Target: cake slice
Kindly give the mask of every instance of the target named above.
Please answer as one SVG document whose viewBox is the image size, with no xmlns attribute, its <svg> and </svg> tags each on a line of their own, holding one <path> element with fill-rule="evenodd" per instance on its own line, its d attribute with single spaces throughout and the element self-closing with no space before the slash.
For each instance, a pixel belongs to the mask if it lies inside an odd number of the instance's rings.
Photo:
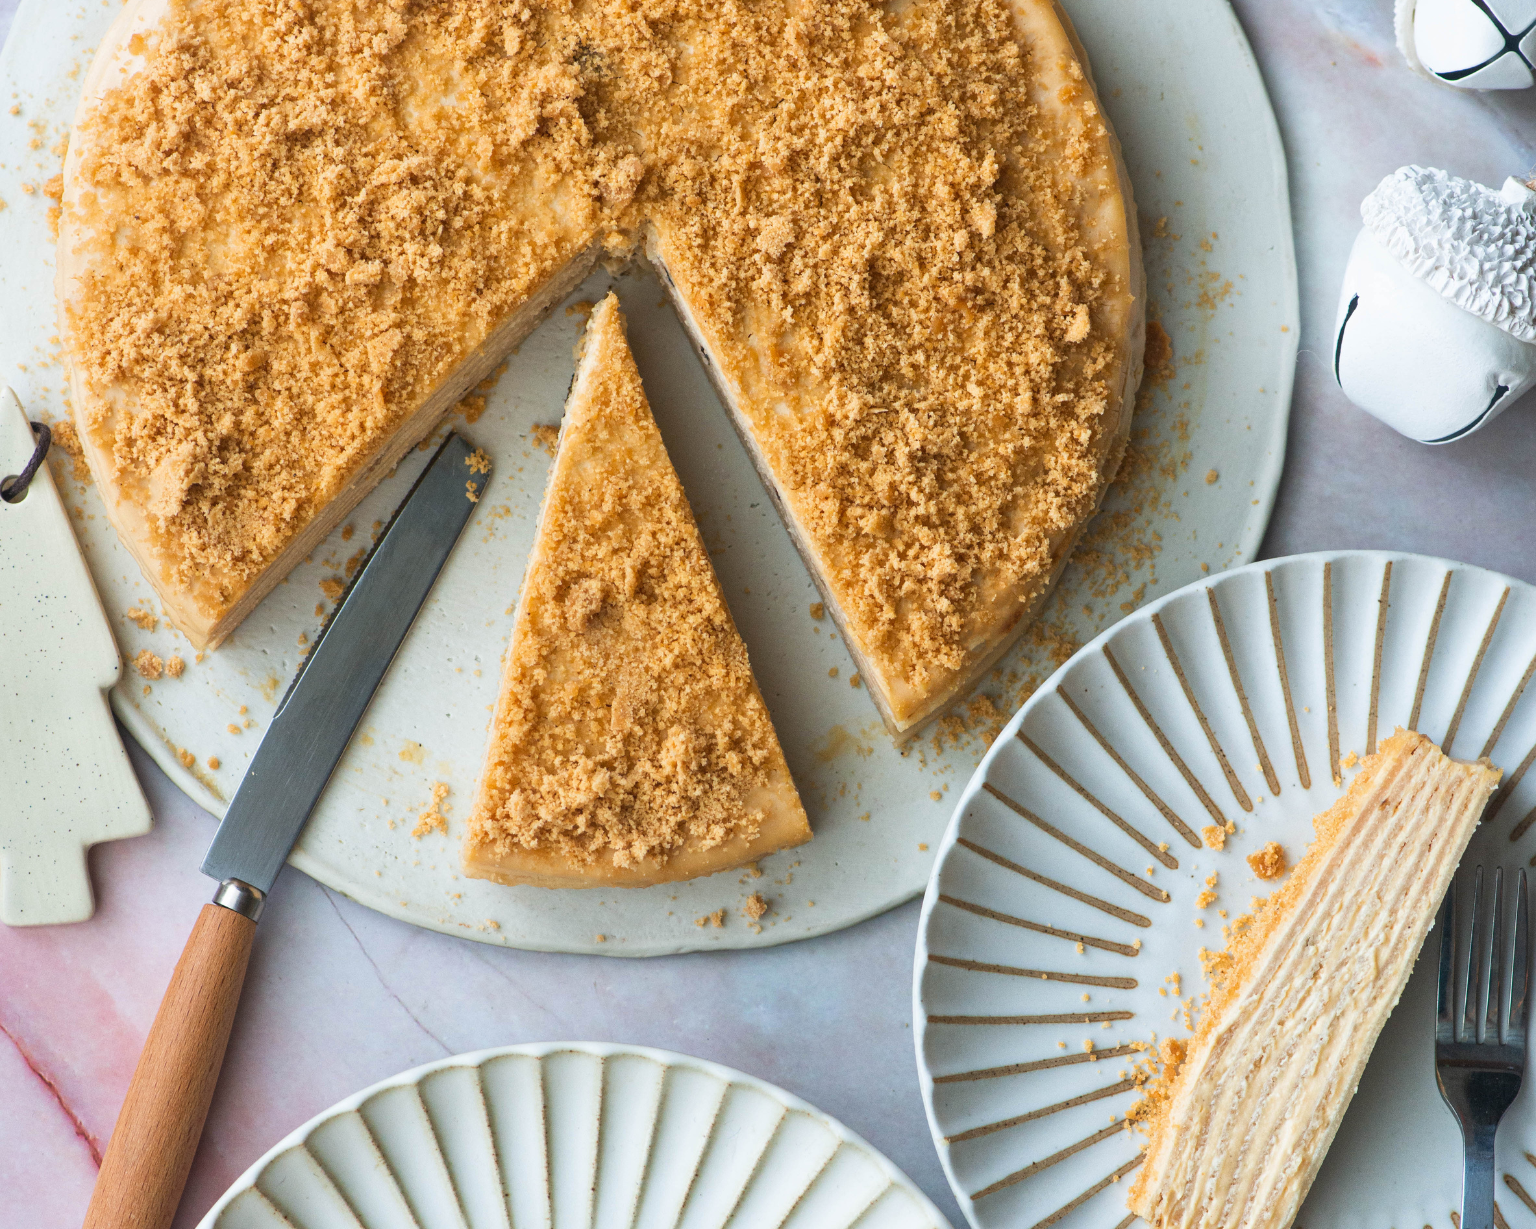
<svg viewBox="0 0 1536 1229">
<path fill-rule="evenodd" d="M 1397 1003 L 1444 894 L 1501 773 L 1492 764 L 1453 761 L 1421 735 L 1399 729 L 1362 766 L 1346 795 L 1314 821 L 1318 837 L 1289 879 L 1210 966 L 1213 988 L 1200 1026 L 1162 1094 L 1143 1102 L 1150 1137 L 1144 1165 L 1128 1196 L 1128 1207 L 1156 1228 L 1284 1229 L 1292 1223 L 1330 1145 L 1384 1024 Z M 1164 1059 L 1179 1058 L 1165 1043 Z"/>
<path fill-rule="evenodd" d="M 741 640 L 641 387 L 616 298 L 611 294 L 593 311 L 570 392 L 534 547 L 521 588 L 484 768 L 462 851 L 467 875 L 509 883 L 551 887 L 642 886 L 716 873 L 810 840 L 810 829 Z"/>
</svg>

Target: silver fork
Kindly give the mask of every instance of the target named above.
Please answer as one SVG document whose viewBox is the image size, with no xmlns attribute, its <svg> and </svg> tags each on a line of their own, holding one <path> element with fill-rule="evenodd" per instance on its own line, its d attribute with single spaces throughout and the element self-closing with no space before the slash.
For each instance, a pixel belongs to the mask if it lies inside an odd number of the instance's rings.
<svg viewBox="0 0 1536 1229">
<path fill-rule="evenodd" d="M 1471 933 L 1464 968 L 1456 970 L 1455 880 L 1448 891 L 1438 920 L 1441 928 L 1435 1056 L 1437 1080 L 1442 1096 L 1460 1121 L 1465 1145 L 1465 1169 L 1461 1229 L 1494 1229 L 1495 1139 L 1498 1123 L 1520 1091 L 1526 1051 L 1529 932 L 1526 871 L 1520 871 L 1512 953 L 1506 961 L 1501 904 L 1502 868 L 1495 870 L 1487 922 L 1483 910 L 1484 869 L 1475 870 Z M 1458 986 L 1461 992 L 1462 1012 L 1455 1011 Z"/>
</svg>

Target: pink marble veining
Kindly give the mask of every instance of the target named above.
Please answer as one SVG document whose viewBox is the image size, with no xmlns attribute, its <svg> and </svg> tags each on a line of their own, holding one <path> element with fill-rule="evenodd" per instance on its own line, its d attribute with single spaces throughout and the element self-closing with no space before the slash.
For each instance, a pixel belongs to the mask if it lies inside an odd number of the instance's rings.
<svg viewBox="0 0 1536 1229">
<path fill-rule="evenodd" d="M 290 871 L 280 881 L 258 939 L 237 1030 L 177 1226 L 188 1229 L 245 1167 L 292 1127 L 368 1083 L 445 1054 L 519 1041 L 574 1039 L 625 1041 L 676 1049 L 737 1066 L 785 1086 L 847 1122 L 913 1176 L 957 1225 L 963 1222 L 935 1160 L 917 1092 L 909 1024 L 910 966 L 917 912 L 911 905 L 836 936 L 768 951 L 631 962 L 497 950 L 413 928 L 370 912 Z M 1342 401 L 1326 365 L 1340 268 L 1358 224 L 1358 202 L 1383 174 L 1408 161 L 1426 162 L 1495 184 L 1536 162 L 1536 94 L 1460 95 L 1410 76 L 1391 44 L 1390 0 L 1237 0 L 1273 97 L 1288 147 L 1301 274 L 1303 333 L 1287 471 L 1264 554 L 1347 546 L 1388 546 L 1460 557 L 1536 581 L 1536 539 L 1515 529 L 1536 520 L 1531 458 L 1536 455 L 1536 416 L 1520 406 L 1465 443 L 1432 451 L 1402 439 Z M 136 751 L 133 756 L 158 820 L 151 836 L 98 848 L 91 859 L 99 912 L 83 926 L 0 932 L 0 1229 L 66 1229 L 82 1219 L 97 1162 L 166 980 L 210 885 L 196 870 L 213 825 Z M 0 31 L 8 27 L 14 0 L 0 0 Z"/>
</svg>

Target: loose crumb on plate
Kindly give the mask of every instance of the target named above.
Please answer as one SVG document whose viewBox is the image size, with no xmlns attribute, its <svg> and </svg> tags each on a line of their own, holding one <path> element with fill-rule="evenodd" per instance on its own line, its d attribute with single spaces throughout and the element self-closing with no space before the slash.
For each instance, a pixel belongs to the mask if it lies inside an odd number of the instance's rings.
<svg viewBox="0 0 1536 1229">
<path fill-rule="evenodd" d="M 150 680 L 155 680 L 161 677 L 164 667 L 164 663 L 160 657 L 147 648 L 140 651 L 134 660 L 134 667 L 143 678 Z"/>
<path fill-rule="evenodd" d="M 1278 842 L 1270 841 L 1259 852 L 1249 855 L 1246 860 L 1256 875 L 1263 880 L 1273 879 L 1284 873 L 1287 868 L 1287 860 L 1282 846 Z"/>
<path fill-rule="evenodd" d="M 559 432 L 559 426 L 544 424 L 535 424 L 531 430 L 531 435 L 536 445 L 544 451 L 552 458 L 556 455 Z"/>
<path fill-rule="evenodd" d="M 427 808 L 420 813 L 411 834 L 413 838 L 419 838 L 433 831 L 447 831 L 446 817 L 442 814 L 441 803 L 450 791 L 449 786 L 441 781 L 433 784 L 431 801 Z"/>
</svg>

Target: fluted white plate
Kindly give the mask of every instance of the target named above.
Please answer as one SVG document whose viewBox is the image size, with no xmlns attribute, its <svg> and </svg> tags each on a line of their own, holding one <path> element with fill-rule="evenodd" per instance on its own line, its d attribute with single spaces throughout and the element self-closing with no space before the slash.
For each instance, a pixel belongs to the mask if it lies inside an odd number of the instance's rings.
<svg viewBox="0 0 1536 1229">
<path fill-rule="evenodd" d="M 459 425 L 496 462 L 490 485 L 290 858 L 296 867 L 371 908 L 448 934 L 528 948 L 637 956 L 706 948 L 763 946 L 846 927 L 921 893 L 956 790 L 978 763 L 986 742 L 979 729 L 904 753 L 885 732 L 832 625 L 808 614 L 818 596 L 654 275 L 639 269 L 619 279 L 597 272 L 518 349 L 476 423 Z M 484 754 L 486 728 L 549 463 L 529 432 L 560 417 L 582 320 L 575 303 L 598 298 L 616 283 L 645 386 L 741 632 L 816 835 L 811 845 L 766 860 L 761 881 L 734 874 L 632 891 L 560 892 L 464 879 L 457 853 Z M 1264 533 L 1281 468 L 1299 322 L 1284 154 L 1255 61 L 1226 0 L 1063 0 L 1081 35 L 1129 164 L 1144 235 L 1151 310 L 1172 340 L 1175 371 L 1160 371 L 1138 405 L 1130 456 L 1037 630 L 1022 641 L 984 686 L 1005 713 L 1059 662 L 1060 645 L 1084 641 L 1148 597 L 1253 554 Z M 222 648 L 198 661 L 168 623 L 148 631 L 127 619 L 129 608 L 158 604 L 111 528 L 93 486 L 65 480 L 66 503 L 125 655 L 179 653 L 189 664 L 182 678 L 147 682 L 129 670 L 111 697 L 120 721 L 197 804 L 221 816 L 330 601 L 318 586 L 337 577 L 406 493 L 428 456 L 414 452 L 354 510 L 352 537 L 341 527 L 249 616 Z M 0 187 L 6 243 L 0 245 L 0 363 L 35 419 L 66 413 L 54 317 L 47 181 L 56 171 L 84 69 L 118 6 L 22 0 L 0 66 Z M 437 782 L 447 786 L 446 830 L 411 836 Z M 773 908 L 756 928 L 739 911 L 760 890 Z M 724 908 L 724 927 L 694 923 Z"/>
<path fill-rule="evenodd" d="M 290 1134 L 253 1165 L 208 1212 L 200 1229 L 726 1229 L 949 1229 L 940 1212 L 893 1164 L 848 1129 L 782 1089 L 718 1064 L 649 1048 L 585 1043 L 510 1046 L 453 1057 L 405 1072 L 348 1098 Z"/>
<path fill-rule="evenodd" d="M 1490 757 L 1506 774 L 1464 861 L 1519 871 L 1536 851 L 1536 687 L 1536 587 L 1468 565 L 1390 552 L 1337 552 L 1251 564 L 1153 603 L 1081 649 L 1015 716 L 960 797 L 925 898 L 915 969 L 915 1037 L 928 1117 L 949 1181 L 975 1229 L 1122 1229 L 1132 1219 L 1123 1206 L 1143 1140 L 1120 1125 L 1136 1094 L 1127 1079 L 1135 1042 L 1188 1034 L 1179 1001 L 1202 994 L 1198 949 L 1223 945 L 1221 909 L 1234 918 L 1276 885 L 1257 880 L 1244 856 L 1278 840 L 1294 864 L 1312 838 L 1311 818 L 1339 797 L 1353 761 L 1399 725 L 1420 730 L 1460 758 Z M 1461 1191 L 1460 1133 L 1436 1090 L 1431 1062 L 1436 962 L 1422 959 L 1382 1038 L 1297 1224 L 1450 1229 Z M 1536 1226 L 1536 1081 L 1529 1081 L 1498 1133 L 1499 1208 L 1509 1229 Z M 1198 841 L 1201 827 L 1231 820 L 1237 829 L 1218 853 Z M 1219 899 L 1202 910 L 1196 901 L 1214 872 Z"/>
</svg>

